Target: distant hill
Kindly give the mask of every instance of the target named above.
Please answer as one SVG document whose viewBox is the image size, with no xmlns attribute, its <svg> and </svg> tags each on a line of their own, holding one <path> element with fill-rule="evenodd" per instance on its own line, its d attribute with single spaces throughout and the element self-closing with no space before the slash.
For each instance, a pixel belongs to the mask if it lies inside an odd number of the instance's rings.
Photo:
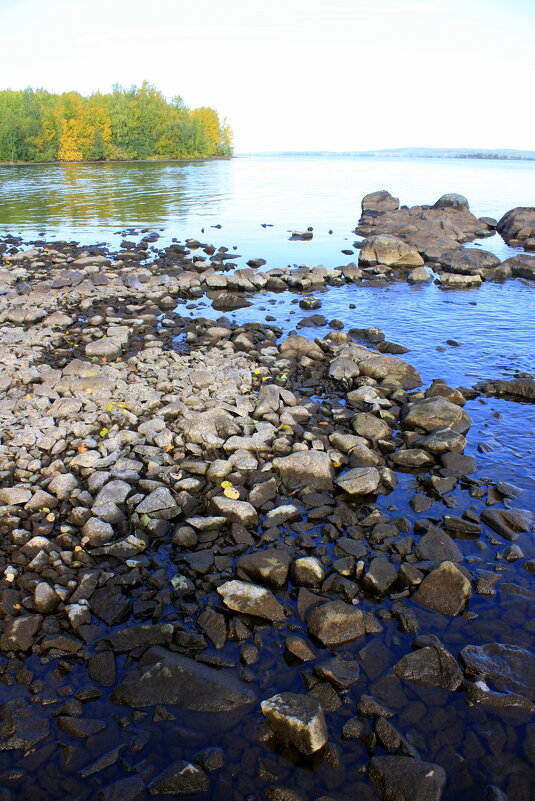
<svg viewBox="0 0 535 801">
<path fill-rule="evenodd" d="M 360 151 L 285 151 L 236 154 L 240 156 L 250 155 L 263 156 L 317 156 L 334 157 L 338 156 L 390 158 L 468 158 L 498 160 L 535 160 L 535 151 L 508 149 L 498 149 L 494 150 L 471 148 L 393 148 L 387 149 Z"/>
</svg>

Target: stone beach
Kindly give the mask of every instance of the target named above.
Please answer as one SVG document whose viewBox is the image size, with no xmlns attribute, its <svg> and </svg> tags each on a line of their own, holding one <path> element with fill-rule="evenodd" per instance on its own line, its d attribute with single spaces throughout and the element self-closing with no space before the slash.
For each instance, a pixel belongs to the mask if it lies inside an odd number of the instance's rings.
<svg viewBox="0 0 535 801">
<path fill-rule="evenodd" d="M 363 198 L 358 261 L 333 270 L 318 266 L 264 270 L 264 259 L 250 259 L 247 268 L 233 268 L 233 251 L 192 240 L 157 249 L 157 235 L 124 241 L 120 251 L 65 242 L 23 242 L 13 235 L 0 239 L 0 679 L 0 758 L 0 799 L 141 799 L 164 796 L 305 801 L 454 799 L 529 801 L 535 777 L 535 684 L 532 515 L 517 487 L 498 477 L 478 476 L 476 459 L 464 453 L 471 436 L 470 401 L 486 394 L 533 401 L 535 381 L 529 374 L 457 387 L 439 378 L 426 386 L 402 343 L 390 342 L 377 327 L 346 330 L 343 320 L 331 320 L 329 333 L 314 339 L 320 288 L 436 281 L 437 289 L 476 288 L 486 281 L 535 280 L 535 209 L 515 208 L 498 221 L 474 216 L 462 195 L 446 194 L 432 206 L 405 207 L 384 189 Z M 304 315 L 297 330 L 284 337 L 276 319 L 241 324 L 224 315 L 252 305 L 262 292 L 295 292 Z M 502 262 L 490 252 L 464 245 L 496 232 L 525 251 Z M 216 321 L 185 314 L 204 297 L 222 314 Z M 489 605 L 498 599 L 504 610 L 498 619 Z M 293 237 L 313 238 L 313 231 L 294 231 Z"/>
</svg>

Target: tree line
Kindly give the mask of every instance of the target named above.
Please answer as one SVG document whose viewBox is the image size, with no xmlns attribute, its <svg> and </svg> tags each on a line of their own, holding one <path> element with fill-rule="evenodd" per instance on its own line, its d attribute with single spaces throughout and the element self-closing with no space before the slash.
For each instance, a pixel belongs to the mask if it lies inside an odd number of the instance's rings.
<svg viewBox="0 0 535 801">
<path fill-rule="evenodd" d="M 189 110 L 179 95 L 169 102 L 151 83 L 144 82 L 141 86 L 128 89 L 115 84 L 111 93 L 104 94 L 97 92 L 85 97 L 74 91 L 61 94 L 53 94 L 43 89 L 7 90 L 0 91 L 0 162 L 77 161 L 122 160 L 156 158 L 201 158 L 232 155 L 232 130 L 226 121 L 221 122 L 214 108 L 204 107 Z"/>
</svg>

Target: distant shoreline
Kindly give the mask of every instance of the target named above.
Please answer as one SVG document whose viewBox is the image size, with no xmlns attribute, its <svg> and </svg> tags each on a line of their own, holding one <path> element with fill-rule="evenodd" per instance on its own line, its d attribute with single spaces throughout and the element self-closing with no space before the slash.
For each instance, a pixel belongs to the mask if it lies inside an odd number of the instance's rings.
<svg viewBox="0 0 535 801">
<path fill-rule="evenodd" d="M 461 149 L 457 150 L 424 149 L 418 150 L 401 149 L 397 150 L 371 151 L 282 151 L 247 153 L 235 153 L 234 157 L 249 157 L 253 156 L 274 157 L 292 156 L 325 157 L 383 158 L 395 159 L 400 158 L 423 158 L 462 159 L 522 161 L 535 161 L 535 151 L 482 151 Z"/>
<path fill-rule="evenodd" d="M 9 166 L 17 166 L 62 165 L 93 164 L 114 164 L 137 163 L 181 163 L 211 161 L 231 160 L 234 156 L 207 156 L 205 157 L 163 158 L 125 159 L 81 160 L 75 161 L 59 161 L 55 160 L 47 161 L 22 161 L 0 162 L 0 167 Z"/>
</svg>

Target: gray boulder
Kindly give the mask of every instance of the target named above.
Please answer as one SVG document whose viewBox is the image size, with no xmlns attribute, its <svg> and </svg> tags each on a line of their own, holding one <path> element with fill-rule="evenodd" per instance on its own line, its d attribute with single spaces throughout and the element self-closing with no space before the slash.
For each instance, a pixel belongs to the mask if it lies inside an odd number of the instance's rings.
<svg viewBox="0 0 535 801">
<path fill-rule="evenodd" d="M 324 451 L 308 450 L 294 452 L 288 456 L 274 459 L 273 466 L 278 472 L 282 482 L 289 489 L 301 489 L 306 487 L 311 489 L 328 491 L 333 489 L 333 483 L 334 471 L 332 463 L 328 455 Z"/>
</svg>

